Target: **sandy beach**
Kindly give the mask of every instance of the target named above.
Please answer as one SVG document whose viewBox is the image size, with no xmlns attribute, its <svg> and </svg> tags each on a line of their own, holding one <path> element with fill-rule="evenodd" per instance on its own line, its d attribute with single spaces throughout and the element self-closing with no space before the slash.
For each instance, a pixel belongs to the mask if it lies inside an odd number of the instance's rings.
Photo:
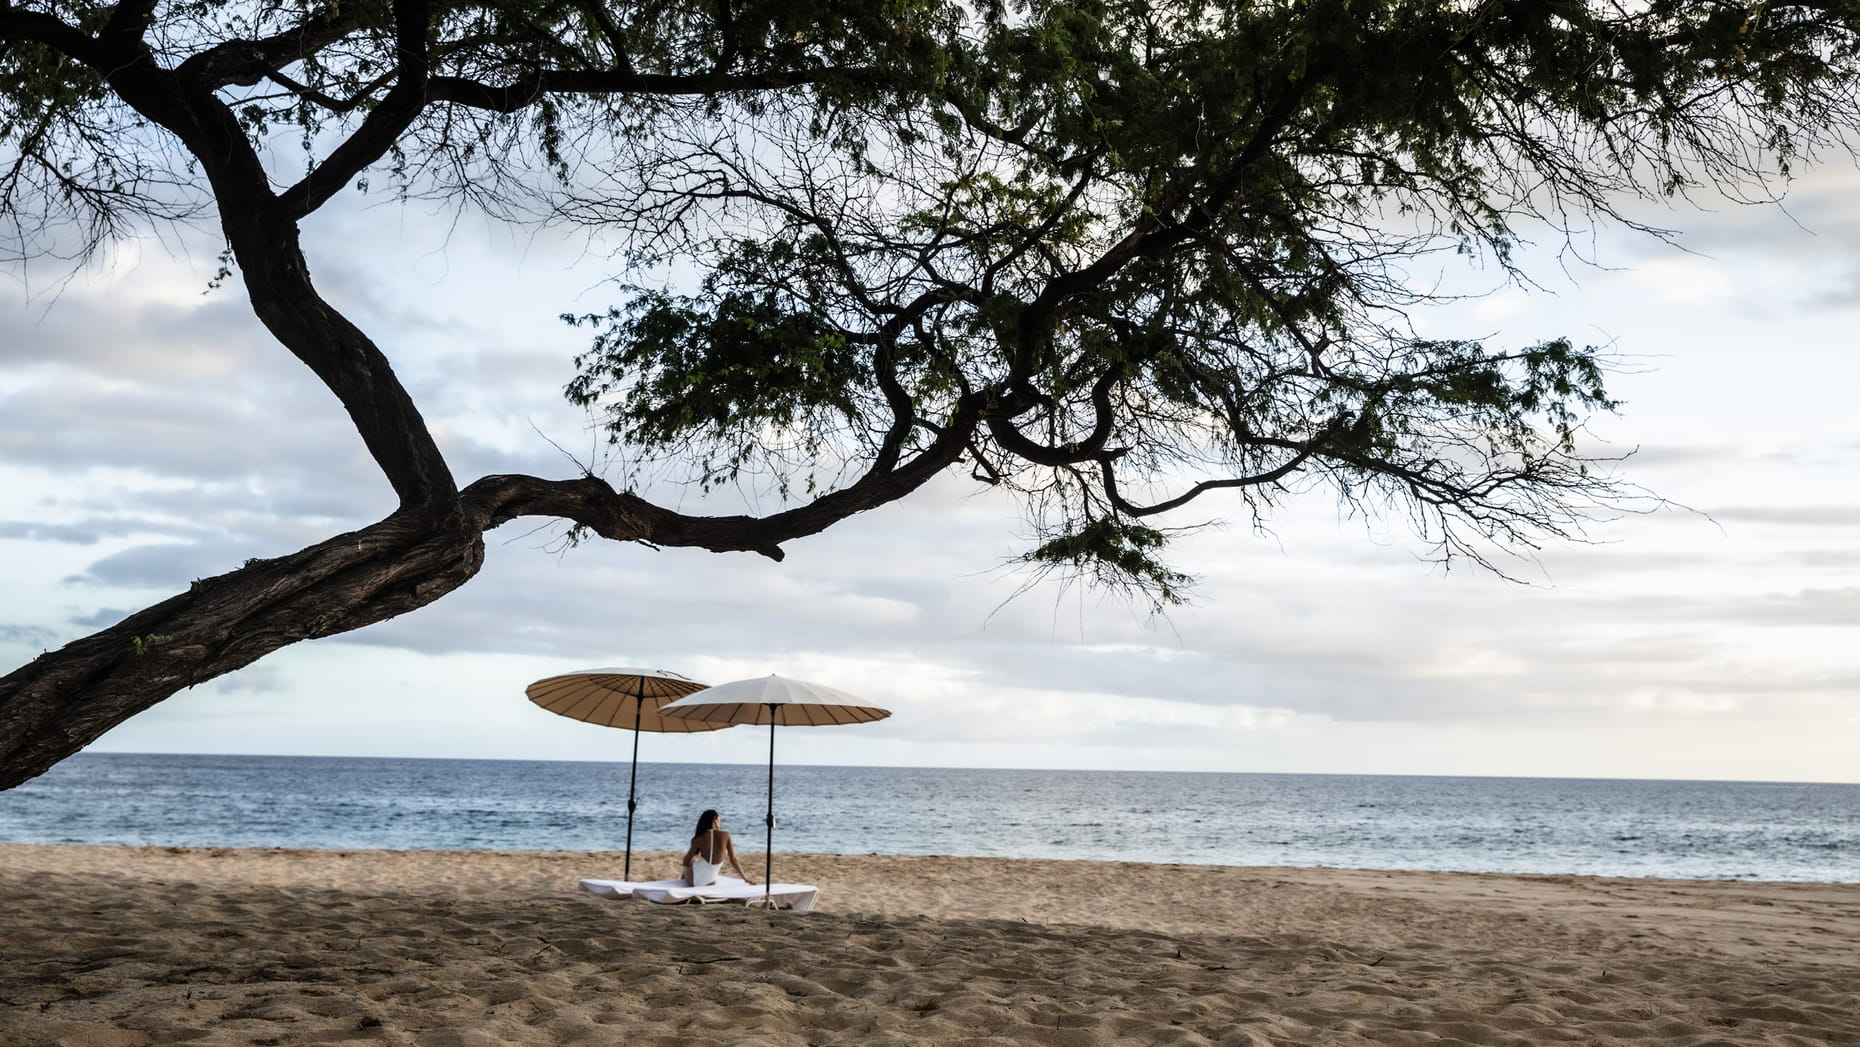
<svg viewBox="0 0 1860 1047">
<path fill-rule="evenodd" d="M 819 908 L 805 915 L 721 905 L 669 906 L 601 899 L 576 889 L 579 877 L 620 877 L 619 854 L 249 850 L 0 845 L 0 1045 L 118 1047 L 178 1043 L 209 1045 L 398 1044 L 439 1047 L 515 1044 L 1221 1044 L 1598 1044 L 1743 1045 L 1860 1044 L 1860 885 L 1780 884 L 920 857 L 777 855 L 777 879 L 821 886 Z M 634 878 L 674 874 L 674 856 L 634 854 Z"/>
</svg>

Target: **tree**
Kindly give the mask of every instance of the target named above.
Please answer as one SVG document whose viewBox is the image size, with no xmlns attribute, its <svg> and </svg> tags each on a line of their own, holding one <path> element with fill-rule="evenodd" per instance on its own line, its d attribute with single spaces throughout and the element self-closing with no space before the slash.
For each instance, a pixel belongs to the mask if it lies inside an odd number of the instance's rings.
<svg viewBox="0 0 1860 1047">
<path fill-rule="evenodd" d="M 1414 275 L 1437 251 L 1479 255 L 1507 267 L 1525 231 L 1624 218 L 1625 201 L 1709 189 L 1759 197 L 1855 123 L 1855 4 L 1655 2 L 1630 9 L 1566 0 L 996 3 L 721 0 L 703 5 L 585 0 L 0 1 L 0 197 L 19 259 L 211 213 L 257 318 L 336 394 L 399 500 L 378 524 L 216 576 L 0 678 L 0 788 L 29 779 L 150 704 L 300 640 L 348 631 L 424 606 L 467 581 L 482 563 L 484 531 L 521 516 L 560 517 L 581 537 L 763 554 L 908 493 L 952 467 L 1020 493 L 1041 534 L 1028 566 L 1081 572 L 1167 606 L 1189 580 L 1162 559 L 1167 514 L 1222 492 L 1256 515 L 1291 488 L 1331 486 L 1348 506 L 1404 511 L 1444 559 L 1578 534 L 1588 514 L 1626 491 L 1576 446 L 1584 417 L 1609 407 L 1600 351 L 1554 338 L 1508 348 L 1416 337 L 1403 312 L 1429 297 Z M 319 296 L 298 240 L 303 221 L 368 176 L 509 218 L 585 222 L 626 236 L 623 277 L 678 258 L 700 265 L 701 288 L 631 287 L 609 313 L 568 318 L 594 331 L 568 395 L 598 412 L 614 437 L 713 483 L 760 471 L 790 499 L 765 517 L 684 515 L 588 475 L 564 480 L 500 474 L 458 484 L 381 348 Z M 300 171 L 276 166 L 279 142 L 301 138 Z"/>
</svg>

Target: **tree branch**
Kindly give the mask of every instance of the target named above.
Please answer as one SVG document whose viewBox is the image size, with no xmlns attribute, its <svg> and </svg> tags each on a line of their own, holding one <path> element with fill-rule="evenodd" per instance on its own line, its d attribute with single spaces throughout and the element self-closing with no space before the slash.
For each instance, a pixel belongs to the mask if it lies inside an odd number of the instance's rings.
<svg viewBox="0 0 1860 1047">
<path fill-rule="evenodd" d="M 420 515 L 398 513 L 374 525 L 339 536 L 285 557 L 250 562 L 236 571 L 195 582 L 191 590 L 150 607 L 109 628 L 40 657 L 0 679 L 0 790 L 34 777 L 121 722 L 183 689 L 233 671 L 285 646 L 378 623 L 434 601 L 470 579 L 482 564 L 483 546 L 479 532 L 438 526 Z"/>
<path fill-rule="evenodd" d="M 1149 506 L 1140 506 L 1126 500 L 1119 491 L 1115 473 L 1117 455 L 1100 456 L 1101 485 L 1108 499 L 1121 513 L 1138 518 L 1162 514 L 1185 505 L 1209 491 L 1258 486 L 1278 481 L 1298 471 L 1316 454 L 1333 429 L 1327 428 L 1324 432 L 1302 443 L 1284 463 L 1270 470 L 1242 477 L 1232 477 L 1198 482 L 1183 494 Z"/>
<path fill-rule="evenodd" d="M 389 151 L 425 109 L 429 62 L 426 33 L 427 5 L 424 0 L 393 0 L 396 34 L 397 75 L 393 86 L 363 121 L 362 125 L 298 182 L 278 196 L 282 216 L 293 220 L 310 214 L 347 185 L 354 178 Z"/>
<path fill-rule="evenodd" d="M 121 50 L 106 47 L 81 31 L 50 15 L 22 10 L 7 4 L 0 7 L 0 41 L 29 41 L 40 43 L 89 66 L 100 69 L 103 55 Z"/>
<path fill-rule="evenodd" d="M 256 314 L 274 336 L 313 371 L 338 398 L 405 508 L 420 507 L 441 517 L 455 511 L 456 482 L 413 401 L 378 347 L 358 328 L 323 299 L 312 284 L 294 216 L 280 207 L 270 189 L 267 173 L 231 110 L 206 88 L 156 66 L 149 55 L 132 55 L 108 71 L 110 84 L 123 101 L 145 117 L 169 130 L 199 162 L 213 189 L 222 224 Z"/>
<path fill-rule="evenodd" d="M 889 81 L 873 70 L 859 67 L 822 67 L 811 69 L 762 73 L 642 74 L 623 69 L 597 70 L 540 69 L 500 86 L 457 76 L 435 76 L 428 83 L 427 98 L 505 114 L 525 108 L 546 94 L 694 96 L 784 90 L 838 79 L 877 87 Z"/>
<path fill-rule="evenodd" d="M 381 22 L 391 8 L 380 0 L 347 0 L 323 9 L 293 29 L 260 39 L 226 41 L 184 59 L 173 71 L 183 79 L 212 91 L 230 85 L 252 85 L 295 61 L 311 56 L 360 28 Z"/>
</svg>

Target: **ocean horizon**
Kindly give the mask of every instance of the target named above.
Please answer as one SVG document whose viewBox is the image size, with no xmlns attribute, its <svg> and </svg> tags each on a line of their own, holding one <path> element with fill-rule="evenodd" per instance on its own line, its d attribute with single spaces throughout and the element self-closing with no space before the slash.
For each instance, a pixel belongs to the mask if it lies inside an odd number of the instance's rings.
<svg viewBox="0 0 1860 1047">
<path fill-rule="evenodd" d="M 1860 883 L 1860 784 L 1637 779 L 872 767 L 776 764 L 774 851 L 1040 858 L 1217 865 L 1321 867 Z M 621 850 L 625 845 L 629 763 L 604 761 L 86 753 L 0 796 L 0 842 L 404 850 Z M 639 763 L 633 850 L 681 850 L 701 809 L 718 808 L 743 850 L 762 850 L 768 765 Z"/>
</svg>

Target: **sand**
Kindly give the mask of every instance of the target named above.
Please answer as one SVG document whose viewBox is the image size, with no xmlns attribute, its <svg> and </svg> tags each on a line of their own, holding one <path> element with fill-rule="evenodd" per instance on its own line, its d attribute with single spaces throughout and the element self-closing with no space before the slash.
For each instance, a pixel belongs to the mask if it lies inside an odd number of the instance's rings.
<svg viewBox="0 0 1860 1047">
<path fill-rule="evenodd" d="M 806 915 L 721 905 L 669 906 L 600 899 L 575 889 L 578 877 L 620 877 L 620 856 L 608 853 L 368 852 L 0 845 L 0 1043 L 9 1046 L 396 1044 L 442 1047 L 515 1044 L 766 1045 L 1004 1044 L 1439 1045 L 1464 1044 L 1860 1045 L 1860 886 L 1191 866 L 928 857 L 778 855 L 777 878 L 821 885 L 820 908 Z M 673 874 L 673 855 L 634 855 L 635 878 Z"/>
</svg>

